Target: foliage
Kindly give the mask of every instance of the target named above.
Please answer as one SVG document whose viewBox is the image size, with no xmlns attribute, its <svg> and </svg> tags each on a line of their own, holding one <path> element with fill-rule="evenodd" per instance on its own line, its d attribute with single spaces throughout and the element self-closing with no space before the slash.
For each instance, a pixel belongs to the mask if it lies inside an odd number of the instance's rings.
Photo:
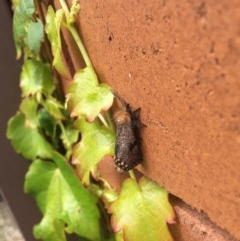
<svg viewBox="0 0 240 241">
<path fill-rule="evenodd" d="M 20 85 L 22 92 L 22 102 L 18 112 L 9 120 L 7 134 L 17 152 L 32 161 L 25 179 L 25 192 L 29 194 L 36 200 L 37 204 L 43 215 L 42 221 L 34 227 L 34 236 L 45 241 L 67 241 L 67 234 L 76 234 L 80 240 L 118 240 L 132 241 L 137 240 L 165 241 L 172 240 L 165 222 L 173 222 L 174 212 L 168 201 L 168 193 L 154 182 L 144 177 L 138 183 L 132 174 L 124 181 L 120 193 L 116 192 L 108 183 L 99 176 L 96 165 L 106 156 L 114 156 L 115 133 L 111 119 L 107 113 L 113 102 L 114 97 L 110 88 L 105 84 L 100 84 L 74 24 L 80 8 L 77 1 L 73 1 L 70 10 L 64 0 L 60 0 L 62 8 L 56 11 L 49 5 L 45 25 L 43 26 L 38 2 L 31 0 L 15 0 L 13 26 L 14 36 L 18 59 L 24 52 L 24 61 L 20 78 Z M 86 67 L 77 71 L 64 99 L 59 93 L 57 74 L 65 78 L 72 78 L 70 73 L 62 57 L 62 41 L 60 32 L 63 27 L 67 29 L 75 41 L 86 63 Z M 43 45 L 44 34 L 49 38 L 53 59 L 46 60 Z"/>
<path fill-rule="evenodd" d="M 122 190 L 117 200 L 110 206 L 110 210 L 113 214 L 112 219 L 112 225 L 115 232 L 123 232 L 123 237 L 127 240 L 135 241 L 142 240 L 140 241 L 157 240 L 171 240 L 171 237 L 168 231 L 166 221 L 167 219 L 170 223 L 174 215 L 174 213 L 168 201 L 168 194 L 163 188 L 159 186 L 154 182 L 142 176 L 138 184 L 134 179 L 127 179 L 123 184 Z M 164 239 L 159 238 L 162 236 Z"/>
<path fill-rule="evenodd" d="M 32 164 L 26 177 L 25 187 L 25 191 L 30 194 L 36 199 L 37 203 L 44 215 L 43 219 L 39 224 L 35 226 L 35 236 L 44 240 L 65 240 L 64 230 L 69 233 L 74 233 L 92 240 L 100 240 L 99 219 L 100 215 L 96 203 L 97 201 L 89 191 L 85 189 L 61 155 L 53 153 L 52 159 L 54 160 L 54 163 L 37 159 Z"/>
</svg>

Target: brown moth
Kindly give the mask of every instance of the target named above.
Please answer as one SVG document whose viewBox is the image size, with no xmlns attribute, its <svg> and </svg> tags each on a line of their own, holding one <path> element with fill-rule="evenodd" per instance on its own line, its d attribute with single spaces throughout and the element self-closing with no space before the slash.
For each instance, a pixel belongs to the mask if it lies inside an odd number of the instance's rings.
<svg viewBox="0 0 240 241">
<path fill-rule="evenodd" d="M 124 101 L 124 100 L 114 93 L 117 99 L 121 102 L 122 108 L 115 112 L 113 118 L 114 116 L 114 121 L 116 125 L 116 136 L 117 136 L 115 148 L 115 155 L 114 162 L 117 167 L 124 171 L 128 171 L 132 169 L 137 165 L 143 161 L 142 155 L 141 144 L 141 140 L 139 131 L 141 127 L 146 125 L 142 124 L 139 118 L 140 108 L 139 108 L 134 111 L 133 112 L 129 104 Z"/>
</svg>

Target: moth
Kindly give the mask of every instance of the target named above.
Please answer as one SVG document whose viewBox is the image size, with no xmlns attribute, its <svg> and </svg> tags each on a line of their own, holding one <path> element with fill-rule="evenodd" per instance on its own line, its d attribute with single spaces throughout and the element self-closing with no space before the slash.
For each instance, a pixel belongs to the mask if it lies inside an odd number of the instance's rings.
<svg viewBox="0 0 240 241">
<path fill-rule="evenodd" d="M 115 97 L 121 102 L 122 108 L 115 112 L 113 116 L 116 127 L 116 134 L 117 140 L 116 138 L 115 153 L 114 162 L 117 167 L 124 171 L 128 171 L 132 169 L 137 165 L 143 161 L 141 145 L 140 130 L 141 127 L 146 126 L 140 121 L 139 116 L 140 112 L 140 108 L 133 111 L 129 104 L 117 95 L 114 93 Z"/>
</svg>

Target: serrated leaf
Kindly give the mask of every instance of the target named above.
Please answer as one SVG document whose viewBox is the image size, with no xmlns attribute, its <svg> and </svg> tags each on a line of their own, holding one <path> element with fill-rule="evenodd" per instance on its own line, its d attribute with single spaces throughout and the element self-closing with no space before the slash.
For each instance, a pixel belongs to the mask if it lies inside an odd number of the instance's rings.
<svg viewBox="0 0 240 241">
<path fill-rule="evenodd" d="M 24 114 L 26 119 L 27 119 L 28 125 L 29 126 L 31 126 L 33 128 L 37 128 L 38 124 L 38 113 L 37 115 L 38 104 L 35 98 L 29 97 L 31 98 L 26 98 L 22 100 L 20 107 L 20 111 Z"/>
<path fill-rule="evenodd" d="M 26 15 L 31 16 L 34 12 L 35 8 L 34 4 L 34 0 L 19 0 L 18 5 L 19 3 L 18 7 L 19 5 L 21 12 L 22 12 Z"/>
<path fill-rule="evenodd" d="M 89 239 L 90 240 L 96 241 L 100 240 L 99 227 L 99 212 L 96 203 L 96 201 L 89 191 L 84 188 L 69 165 L 66 162 L 59 154 L 54 154 L 53 157 L 55 163 L 49 162 L 44 162 L 36 159 L 32 164 L 26 176 L 25 187 L 25 191 L 33 196 L 36 200 L 39 207 L 43 213 L 43 218 L 39 224 L 35 226 L 34 233 L 36 237 L 45 241 L 66 241 L 65 232 L 74 233 L 78 235 Z"/>
<path fill-rule="evenodd" d="M 124 181 L 119 198 L 111 205 L 110 210 L 112 217 L 111 221 L 113 228 L 116 233 L 121 232 L 125 241 L 164 241 L 171 241 L 172 239 L 167 227 L 167 222 L 173 222 L 174 216 L 175 216 L 174 211 L 168 200 L 168 193 L 156 183 L 145 177 L 142 177 L 138 183 L 134 180 L 130 178 Z"/>
<path fill-rule="evenodd" d="M 111 106 L 113 102 L 114 97 L 110 87 L 103 83 L 98 85 L 98 80 L 96 74 L 91 67 L 87 67 L 77 72 L 72 83 L 67 92 L 67 104 L 70 111 L 72 117 L 84 115 L 90 122 L 94 120 L 99 114 L 103 110 L 108 110 Z"/>
<path fill-rule="evenodd" d="M 43 41 L 44 33 L 43 25 L 41 21 L 39 20 L 35 21 L 37 22 L 30 22 L 30 23 L 28 27 L 27 36 L 27 44 L 29 48 L 33 53 L 37 54 L 40 52 L 41 42 Z"/>
<path fill-rule="evenodd" d="M 49 158 L 52 147 L 51 146 L 42 135 L 39 131 L 37 126 L 35 125 L 33 120 L 28 120 L 24 114 L 23 113 L 19 113 L 10 119 L 8 123 L 7 136 L 11 141 L 16 151 L 16 152 L 21 154 L 26 158 L 32 160 L 36 158 L 36 157 Z"/>
<path fill-rule="evenodd" d="M 57 120 L 61 120 L 65 119 L 65 116 L 63 110 L 64 110 L 64 106 L 56 99 L 50 96 L 48 97 L 50 98 L 48 98 L 42 103 L 43 105 L 52 117 L 54 117 L 57 122 Z"/>
<path fill-rule="evenodd" d="M 14 37 L 17 53 L 17 58 L 21 58 L 20 57 L 22 53 L 22 48 L 24 48 L 25 54 L 28 53 L 28 55 L 36 56 L 39 54 L 40 50 L 41 43 L 43 39 L 44 35 L 43 29 L 43 25 L 40 19 L 35 19 L 37 20 L 33 21 L 33 15 L 35 10 L 34 1 L 32 0 L 19 0 L 18 4 L 17 4 L 14 12 L 13 23 L 13 29 Z"/>
<path fill-rule="evenodd" d="M 47 96 L 48 96 L 52 93 L 55 88 L 53 80 L 51 74 L 51 70 L 49 64 L 46 64 L 40 61 L 34 60 L 35 59 L 30 59 L 25 62 L 22 68 L 22 70 L 20 79 L 20 86 L 22 89 L 22 94 L 24 97 L 32 95 L 36 95 L 38 93 L 43 93 Z"/>
<path fill-rule="evenodd" d="M 60 138 L 61 138 L 65 148 L 67 149 L 65 150 L 70 150 L 70 149 L 74 143 L 76 143 L 79 137 L 79 132 L 75 129 L 73 129 L 72 125 L 69 123 L 68 122 L 64 129 L 64 131 L 62 131 Z"/>
<path fill-rule="evenodd" d="M 19 1 L 14 11 L 13 22 L 13 29 L 14 37 L 17 53 L 17 58 L 20 58 L 21 54 L 21 50 L 25 43 L 26 37 L 27 39 L 27 34 L 29 25 L 32 21 L 32 15 L 34 12 L 34 4 L 33 0 L 19 0 Z"/>
<path fill-rule="evenodd" d="M 89 178 L 90 172 L 93 172 L 96 164 L 101 161 L 104 156 L 109 155 L 113 155 L 114 153 L 115 140 L 115 136 L 113 132 L 109 129 L 103 126 L 97 121 L 90 123 L 88 123 L 83 117 L 75 122 L 75 127 L 80 131 L 81 135 L 81 141 L 73 147 L 73 163 L 77 165 L 78 171 L 80 172 L 82 179 L 84 183 L 89 183 Z"/>
<path fill-rule="evenodd" d="M 51 44 L 52 53 L 54 57 L 53 61 L 53 65 L 57 70 L 60 74 L 68 78 L 72 77 L 71 76 L 68 69 L 64 64 L 61 56 L 62 50 L 60 31 L 60 30 L 64 15 L 64 11 L 61 9 L 57 10 L 55 14 L 53 7 L 49 5 L 48 10 L 46 17 L 46 21 L 45 30 L 49 40 Z"/>
<path fill-rule="evenodd" d="M 70 10 L 70 12 L 68 16 L 67 17 L 67 22 L 70 23 L 74 23 L 77 15 L 79 13 L 80 9 L 80 5 L 78 1 L 77 0 L 73 0 L 72 3 Z"/>
<path fill-rule="evenodd" d="M 54 147 L 56 149 L 60 148 L 59 147 L 58 137 L 59 135 L 59 128 L 58 128 L 56 120 L 51 116 L 45 108 L 42 108 L 38 110 L 38 122 L 39 128 L 41 128 L 42 133 L 46 134 L 45 135 Z"/>
<path fill-rule="evenodd" d="M 121 231 L 117 233 L 116 232 L 115 237 L 116 241 L 125 241 L 123 237 L 123 232 Z"/>
</svg>

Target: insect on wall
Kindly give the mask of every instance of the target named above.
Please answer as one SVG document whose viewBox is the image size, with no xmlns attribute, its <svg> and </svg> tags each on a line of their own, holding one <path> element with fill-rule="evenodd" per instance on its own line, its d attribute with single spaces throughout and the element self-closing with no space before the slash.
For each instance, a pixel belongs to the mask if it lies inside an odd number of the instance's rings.
<svg viewBox="0 0 240 241">
<path fill-rule="evenodd" d="M 139 116 L 140 112 L 140 108 L 133 111 L 130 105 L 118 95 L 114 92 L 116 99 L 120 102 L 121 108 L 115 112 L 113 117 L 116 125 L 116 132 L 117 138 L 115 148 L 115 153 L 114 162 L 117 167 L 124 171 L 128 171 L 132 169 L 136 166 L 143 161 L 143 158 L 141 146 L 140 127 L 146 126 L 140 121 Z"/>
</svg>

